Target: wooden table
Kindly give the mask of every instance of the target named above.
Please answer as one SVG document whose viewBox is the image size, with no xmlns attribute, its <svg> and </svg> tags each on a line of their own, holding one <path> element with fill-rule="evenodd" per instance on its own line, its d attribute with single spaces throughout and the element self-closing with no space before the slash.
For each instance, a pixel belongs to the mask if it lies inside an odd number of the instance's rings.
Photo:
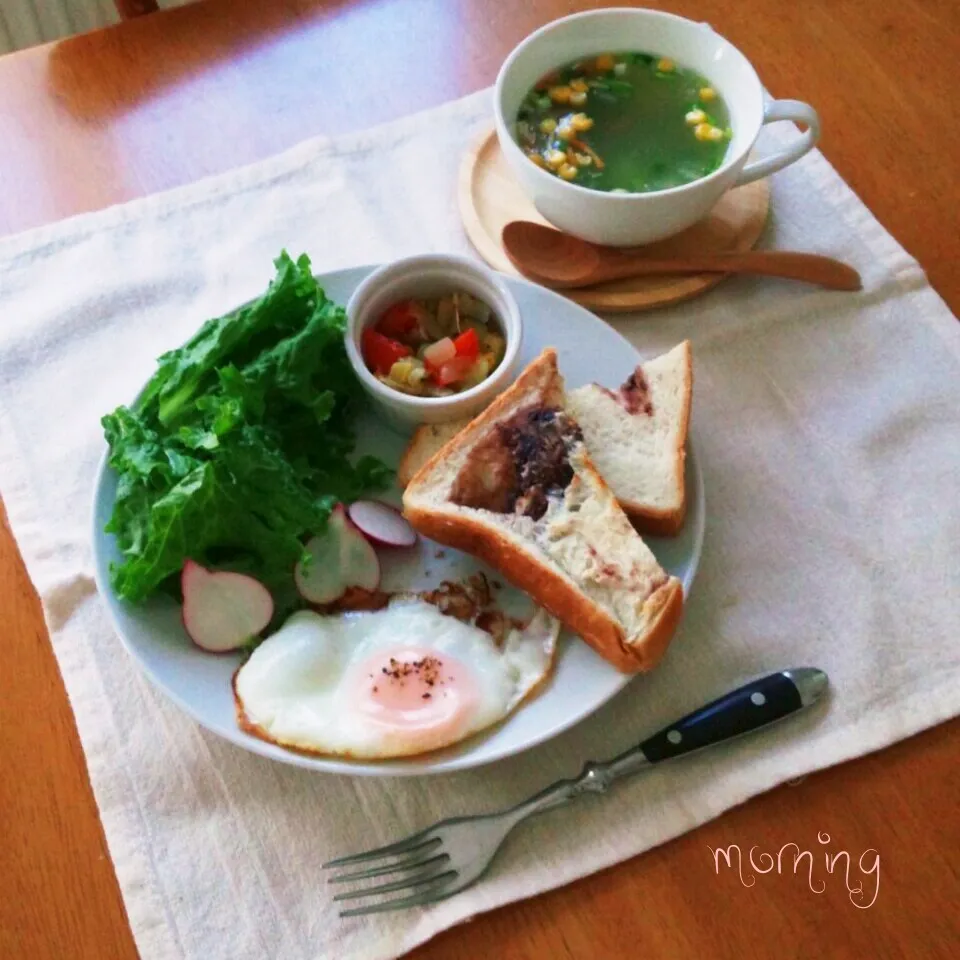
<svg viewBox="0 0 960 960">
<path fill-rule="evenodd" d="M 311 135 L 362 127 L 446 101 L 491 83 L 502 57 L 522 36 L 543 22 L 582 6 L 558 0 L 498 4 L 489 0 L 374 0 L 350 2 L 210 0 L 102 32 L 0 59 L 0 231 L 12 232 L 180 184 L 269 154 Z M 958 855 L 960 848 L 960 722 L 954 721 L 875 755 L 772 792 L 655 851 L 561 890 L 496 912 L 440 937 L 415 954 L 418 960 L 670 957 L 949 957 L 960 942 Z M 960 28 L 954 0 L 805 0 L 675 0 L 672 11 L 709 21 L 745 51 L 775 95 L 803 98 L 818 106 L 824 125 L 823 150 L 881 221 L 920 262 L 955 313 L 960 313 L 960 168 Z M 136 954 L 98 819 L 73 721 L 36 600 L 9 530 L 0 528 L 0 608 L 3 612 L 3 660 L 0 669 L 0 957 L 132 959 Z M 731 843 L 775 850 L 790 841 L 815 849 L 820 830 L 854 855 L 873 847 L 881 854 L 880 896 L 870 910 L 854 909 L 838 879 L 816 896 L 799 877 L 770 874 L 748 889 L 726 871 L 717 876 L 709 848 Z"/>
</svg>

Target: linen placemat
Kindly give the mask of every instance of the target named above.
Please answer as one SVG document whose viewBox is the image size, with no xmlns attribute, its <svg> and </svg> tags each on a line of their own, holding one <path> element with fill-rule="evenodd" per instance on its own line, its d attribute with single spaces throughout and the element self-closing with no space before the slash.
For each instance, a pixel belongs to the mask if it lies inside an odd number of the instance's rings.
<svg viewBox="0 0 960 960">
<path fill-rule="evenodd" d="M 648 355 L 692 338 L 696 378 L 693 424 L 707 489 L 707 531 L 702 562 L 681 630 L 663 664 L 588 720 L 540 748 L 476 771 L 416 780 L 378 780 L 320 775 L 250 755 L 199 728 L 139 675 L 111 628 L 93 582 L 89 513 L 95 470 L 103 446 L 98 417 L 134 396 L 161 352 L 183 341 L 205 318 L 226 311 L 266 287 L 279 249 L 309 252 L 319 272 L 424 251 L 468 251 L 454 202 L 458 162 L 470 136 L 491 113 L 487 91 L 436 110 L 358 134 L 310 141 L 278 157 L 181 189 L 0 241 L 0 487 L 15 535 L 37 588 L 77 722 L 99 810 L 137 944 L 144 960 L 284 957 L 374 960 L 398 955 L 466 917 L 565 883 L 651 848 L 788 779 L 870 752 L 960 712 L 960 327 L 913 260 L 890 238 L 818 152 L 773 178 L 771 218 L 763 245 L 836 254 L 862 270 L 865 290 L 852 296 L 769 279 L 734 278 L 699 299 L 653 313 L 617 319 L 614 325 Z M 478 886 L 432 908 L 340 922 L 318 866 L 331 856 L 399 838 L 442 817 L 496 808 L 634 744 L 640 736 L 754 675 L 805 663 L 828 670 L 833 690 L 826 704 L 790 723 L 623 784 L 605 798 L 570 805 L 523 825 Z M 763 137 L 773 146 L 796 131 L 771 129 Z"/>
</svg>

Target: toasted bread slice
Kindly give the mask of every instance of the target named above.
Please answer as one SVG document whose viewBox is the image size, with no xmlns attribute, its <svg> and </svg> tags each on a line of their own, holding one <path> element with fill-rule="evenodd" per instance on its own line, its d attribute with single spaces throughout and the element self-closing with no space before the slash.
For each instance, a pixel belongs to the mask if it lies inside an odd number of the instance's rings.
<svg viewBox="0 0 960 960">
<path fill-rule="evenodd" d="M 401 488 L 405 488 L 423 465 L 470 422 L 469 418 L 434 424 L 423 424 L 416 428 L 400 460 L 397 471 L 397 480 Z"/>
<path fill-rule="evenodd" d="M 674 536 L 682 527 L 686 516 L 687 498 L 684 469 L 693 384 L 692 351 L 688 340 L 667 353 L 641 364 L 616 394 L 594 383 L 571 391 L 567 396 L 567 407 L 581 427 L 590 458 L 640 533 Z M 464 419 L 441 424 L 423 425 L 416 430 L 398 465 L 398 482 L 405 487 L 419 468 L 471 421 Z"/>
<path fill-rule="evenodd" d="M 433 455 L 410 480 L 403 498 L 404 512 L 414 527 L 427 537 L 475 555 L 490 564 L 579 635 L 619 669 L 630 673 L 652 669 L 665 652 L 683 611 L 682 584 L 659 566 L 591 462 L 580 428 L 566 410 L 563 382 L 558 371 L 555 351 L 549 348 L 524 370 L 512 387 Z"/>
<path fill-rule="evenodd" d="M 689 341 L 685 341 L 669 352 L 638 366 L 616 393 L 593 383 L 572 391 L 567 396 L 567 408 L 581 426 L 593 463 L 616 495 L 621 506 L 641 532 L 663 535 L 675 535 L 682 527 L 686 514 L 685 457 L 693 384 L 692 355 Z"/>
</svg>

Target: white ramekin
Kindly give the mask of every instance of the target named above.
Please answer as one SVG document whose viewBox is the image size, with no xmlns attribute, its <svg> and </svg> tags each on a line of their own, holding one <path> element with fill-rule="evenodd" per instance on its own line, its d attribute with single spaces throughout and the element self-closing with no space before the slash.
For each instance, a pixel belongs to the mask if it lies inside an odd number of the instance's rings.
<svg viewBox="0 0 960 960">
<path fill-rule="evenodd" d="M 459 256 L 432 254 L 405 258 L 378 268 L 358 286 L 347 304 L 346 348 L 349 359 L 362 385 L 385 419 L 394 426 L 404 430 L 421 423 L 437 423 L 476 415 L 512 382 L 517 372 L 522 338 L 521 316 L 515 298 L 497 274 L 478 263 Z M 447 397 L 434 398 L 410 396 L 384 385 L 367 369 L 361 350 L 361 335 L 366 327 L 374 324 L 388 307 L 404 299 L 436 297 L 459 291 L 469 293 L 489 305 L 499 321 L 505 340 L 505 354 L 500 364 L 483 382 L 463 392 Z"/>
</svg>

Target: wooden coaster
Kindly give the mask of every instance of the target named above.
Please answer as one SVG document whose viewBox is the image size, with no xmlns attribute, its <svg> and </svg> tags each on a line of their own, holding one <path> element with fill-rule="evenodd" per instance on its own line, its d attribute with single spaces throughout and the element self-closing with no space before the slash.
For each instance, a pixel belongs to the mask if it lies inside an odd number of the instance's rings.
<svg viewBox="0 0 960 960">
<path fill-rule="evenodd" d="M 502 154 L 494 131 L 486 130 L 475 141 L 464 157 L 461 165 L 458 192 L 459 209 L 467 235 L 479 253 L 494 268 L 510 275 L 520 275 L 502 248 L 500 238 L 503 227 L 512 220 L 522 219 L 547 224 L 515 181 Z M 693 253 L 741 252 L 752 248 L 763 230 L 769 207 L 769 184 L 763 179 L 730 191 L 723 196 L 706 218 L 677 236 L 647 246 L 651 256 L 671 256 Z M 637 278 L 609 282 L 586 289 L 558 291 L 586 308 L 610 313 L 640 311 L 687 299 L 709 290 L 723 279 L 724 274 L 703 274 Z"/>
</svg>

